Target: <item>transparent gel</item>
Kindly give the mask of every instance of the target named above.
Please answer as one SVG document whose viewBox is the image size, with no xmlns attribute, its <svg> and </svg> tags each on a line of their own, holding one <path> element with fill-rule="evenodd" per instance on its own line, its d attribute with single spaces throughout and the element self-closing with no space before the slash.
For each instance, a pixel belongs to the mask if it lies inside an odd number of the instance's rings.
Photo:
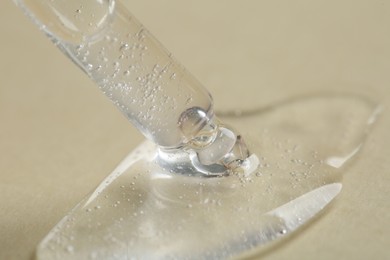
<svg viewBox="0 0 390 260">
<path fill-rule="evenodd" d="M 67 56 L 73 60 L 101 89 L 147 140 L 127 156 L 109 176 L 86 198 L 81 202 L 50 232 L 37 248 L 37 259 L 222 259 L 258 253 L 262 246 L 286 236 L 308 222 L 332 201 L 341 190 L 341 177 L 344 167 L 359 151 L 380 110 L 376 104 L 360 96 L 327 94 L 297 98 L 249 111 L 224 111 L 215 116 L 211 95 L 159 43 L 118 1 L 14 0 Z"/>
</svg>

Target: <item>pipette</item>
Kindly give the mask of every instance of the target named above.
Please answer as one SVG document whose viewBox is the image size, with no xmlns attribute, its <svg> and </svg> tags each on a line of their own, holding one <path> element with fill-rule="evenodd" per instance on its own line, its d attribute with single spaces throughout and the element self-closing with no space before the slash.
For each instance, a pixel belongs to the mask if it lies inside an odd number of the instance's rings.
<svg viewBox="0 0 390 260">
<path fill-rule="evenodd" d="M 141 133 L 160 147 L 161 155 L 160 162 L 167 164 L 166 159 L 173 153 L 179 153 L 181 158 L 187 157 L 185 160 L 188 165 L 192 164 L 203 174 L 226 174 L 227 169 L 243 160 L 249 155 L 242 140 L 233 131 L 226 127 L 222 127 L 214 115 L 212 98 L 206 89 L 189 73 L 172 56 L 118 1 L 105 1 L 97 0 L 91 1 L 33 0 L 14 0 L 50 38 L 53 42 L 97 84 L 103 92 Z M 184 147 L 191 151 L 192 156 L 180 151 Z M 162 153 L 168 153 L 167 157 Z"/>
</svg>

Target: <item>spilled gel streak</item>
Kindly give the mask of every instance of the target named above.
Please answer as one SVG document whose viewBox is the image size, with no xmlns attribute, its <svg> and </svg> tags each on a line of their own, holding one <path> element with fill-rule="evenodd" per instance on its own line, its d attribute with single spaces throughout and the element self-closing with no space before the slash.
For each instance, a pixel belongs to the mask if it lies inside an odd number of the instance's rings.
<svg viewBox="0 0 390 260">
<path fill-rule="evenodd" d="M 239 173 L 229 176 L 206 178 L 200 175 L 190 176 L 161 168 L 155 160 L 157 154 L 156 147 L 150 143 L 144 143 L 125 159 L 101 185 L 61 221 L 42 242 L 37 251 L 37 259 L 223 259 L 249 252 L 259 253 L 263 245 L 287 236 L 306 224 L 334 199 L 341 190 L 342 174 L 346 171 L 344 167 L 363 147 L 363 143 L 380 110 L 375 104 L 361 97 L 350 95 L 323 95 L 290 100 L 268 108 L 249 112 L 242 112 L 239 117 L 229 114 L 222 115 L 223 119 L 242 133 L 250 150 L 254 154 L 259 165 L 256 169 L 248 169 L 244 175 Z"/>
</svg>

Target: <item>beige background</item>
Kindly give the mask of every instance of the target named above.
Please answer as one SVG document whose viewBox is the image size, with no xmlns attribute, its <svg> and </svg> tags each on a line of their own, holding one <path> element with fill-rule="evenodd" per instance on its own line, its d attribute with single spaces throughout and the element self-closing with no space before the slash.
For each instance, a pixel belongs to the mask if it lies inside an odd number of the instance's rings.
<svg viewBox="0 0 390 260">
<path fill-rule="evenodd" d="M 362 94 L 382 104 L 385 109 L 357 160 L 344 174 L 342 194 L 327 212 L 299 234 L 279 247 L 261 254 L 266 259 L 389 259 L 390 231 L 390 159 L 390 117 L 387 109 L 390 104 L 390 1 L 369 0 L 297 1 L 282 0 L 266 1 L 229 1 L 129 0 L 124 2 L 135 16 L 145 24 L 187 68 L 203 82 L 213 94 L 217 109 L 266 105 L 289 97 L 325 91 Z M 124 156 L 143 139 L 124 119 L 86 76 L 59 52 L 22 14 L 10 1 L 1 1 L 0 6 L 0 209 L 0 259 L 31 259 L 37 244 L 66 213 L 102 180 Z"/>
</svg>

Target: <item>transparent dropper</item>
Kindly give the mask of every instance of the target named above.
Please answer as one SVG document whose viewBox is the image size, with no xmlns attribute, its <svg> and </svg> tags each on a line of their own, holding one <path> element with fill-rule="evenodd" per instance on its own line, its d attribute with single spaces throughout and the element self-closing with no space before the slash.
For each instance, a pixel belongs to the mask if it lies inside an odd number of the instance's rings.
<svg viewBox="0 0 390 260">
<path fill-rule="evenodd" d="M 187 157 L 188 163 L 207 167 L 200 171 L 206 174 L 213 172 L 225 172 L 229 165 L 235 165 L 249 155 L 240 137 L 226 127 L 222 127 L 214 115 L 212 98 L 206 89 L 172 57 L 170 53 L 118 2 L 111 0 L 82 1 L 78 0 L 14 0 L 25 11 L 66 55 L 89 75 L 135 127 L 146 137 L 160 147 L 167 155 L 162 154 L 160 161 L 164 161 L 173 153 L 177 154 L 179 149 L 184 148 L 195 152 L 195 156 L 180 155 L 175 158 Z"/>
</svg>

